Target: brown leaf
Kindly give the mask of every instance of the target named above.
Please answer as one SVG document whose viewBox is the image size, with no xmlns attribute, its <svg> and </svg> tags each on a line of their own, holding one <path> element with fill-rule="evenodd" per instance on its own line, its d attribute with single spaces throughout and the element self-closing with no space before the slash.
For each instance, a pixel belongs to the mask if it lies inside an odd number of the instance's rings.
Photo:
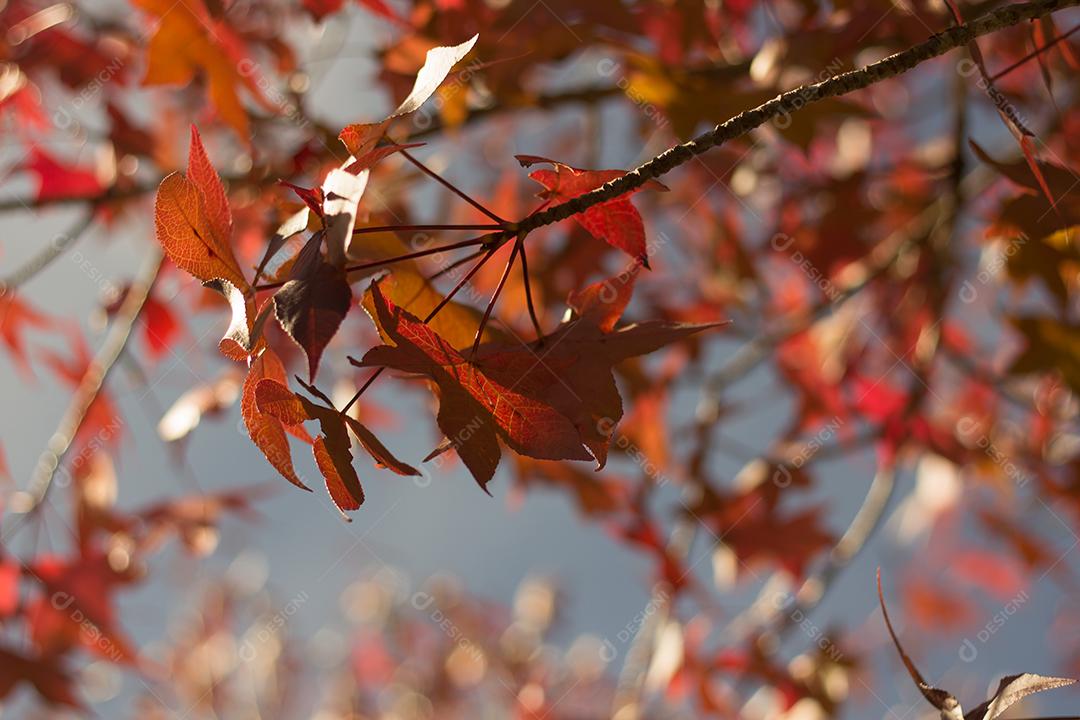
<svg viewBox="0 0 1080 720">
<path fill-rule="evenodd" d="M 364 494 L 358 478 L 351 464 L 351 454 L 342 455 L 340 445 L 332 449 L 326 436 L 320 435 L 313 444 L 313 450 L 316 463 L 325 480 L 328 492 L 339 511 L 357 510 L 364 501 Z"/>
<path fill-rule="evenodd" d="M 1029 673 L 1004 677 L 999 683 L 998 689 L 989 700 L 965 715 L 965 720 L 993 720 L 1001 715 L 1012 705 L 1029 695 L 1044 691 L 1074 684 L 1076 680 L 1068 678 L 1047 677 Z"/>
<path fill-rule="evenodd" d="M 352 305 L 352 294 L 344 269 L 325 262 L 319 252 L 322 236 L 318 232 L 300 252 L 292 270 L 291 278 L 273 296 L 276 317 L 282 328 L 304 351 L 308 359 L 309 381 L 314 380 L 322 353 L 337 331 Z"/>
<path fill-rule="evenodd" d="M 373 458 L 378 466 L 387 468 L 400 475 L 409 476 L 417 476 L 421 474 L 418 470 L 396 458 L 367 427 L 351 416 L 345 415 L 345 421 L 362 446 Z"/>
<path fill-rule="evenodd" d="M 358 509 L 364 500 L 364 494 L 358 477 L 352 465 L 351 443 L 343 416 L 334 409 L 320 406 L 297 394 L 308 418 L 319 421 L 322 434 L 316 438 L 313 448 L 316 463 L 326 482 L 327 490 L 338 509 L 342 511 Z"/>
<path fill-rule="evenodd" d="M 372 283 L 373 319 L 388 344 L 369 351 L 356 365 L 389 367 L 431 378 L 439 394 L 438 425 L 450 442 L 428 458 L 453 447 L 483 488 L 491 478 L 499 461 L 498 438 L 519 454 L 540 459 L 596 459 L 601 468 L 605 462 L 610 435 L 622 414 L 622 405 L 612 372 L 613 365 L 629 357 L 643 354 L 714 325 L 687 325 L 660 323 L 633 326 L 606 334 L 594 321 L 609 324 L 607 313 L 587 301 L 588 318 L 565 323 L 538 345 L 488 343 L 474 358 L 465 356 L 431 328 L 385 298 L 379 283 Z M 601 293 L 595 289 L 585 295 L 599 299 Z"/>
<path fill-rule="evenodd" d="M 908 673 L 925 698 L 937 709 L 941 712 L 943 720 L 963 720 L 963 712 L 957 699 L 946 691 L 932 687 L 927 684 L 901 645 L 896 635 L 887 612 L 881 584 L 881 573 L 879 568 L 877 575 L 877 585 L 879 601 L 888 631 Z"/>
</svg>

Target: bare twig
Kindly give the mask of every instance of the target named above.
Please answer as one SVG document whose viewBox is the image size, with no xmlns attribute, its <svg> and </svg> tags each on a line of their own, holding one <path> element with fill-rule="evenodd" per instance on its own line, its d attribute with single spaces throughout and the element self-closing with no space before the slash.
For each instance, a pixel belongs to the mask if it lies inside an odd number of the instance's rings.
<svg viewBox="0 0 1080 720">
<path fill-rule="evenodd" d="M 86 234 L 93 225 L 95 213 L 91 210 L 73 224 L 67 232 L 55 236 L 49 244 L 26 262 L 6 276 L 0 279 L 0 296 L 15 290 L 30 280 L 46 268 Z"/>
<path fill-rule="evenodd" d="M 39 457 L 28 490 L 30 499 L 23 515 L 24 519 L 39 510 L 47 498 L 59 468 L 73 443 L 94 402 L 99 398 L 109 376 L 127 345 L 133 330 L 146 304 L 161 267 L 163 257 L 160 250 L 155 248 L 136 279 L 129 288 L 103 344 L 88 366 L 68 406 L 46 448 Z M 10 537 L 22 523 L 12 523 L 5 535 Z"/>
</svg>

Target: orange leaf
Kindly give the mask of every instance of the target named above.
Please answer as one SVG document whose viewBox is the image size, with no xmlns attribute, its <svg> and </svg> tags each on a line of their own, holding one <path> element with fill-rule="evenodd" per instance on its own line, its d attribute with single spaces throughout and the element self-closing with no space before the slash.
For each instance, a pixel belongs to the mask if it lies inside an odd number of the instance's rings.
<svg viewBox="0 0 1080 720">
<path fill-rule="evenodd" d="M 208 162 L 197 131 L 193 126 L 192 131 L 189 163 L 187 174 L 175 172 L 166 177 L 159 186 L 155 204 L 155 223 L 156 235 L 166 254 L 176 265 L 203 281 L 226 280 L 247 295 L 250 291 L 250 286 L 242 274 L 231 246 L 231 218 L 220 180 Z"/>
<path fill-rule="evenodd" d="M 198 72 L 205 76 L 210 100 L 223 120 L 235 130 L 245 142 L 250 136 L 248 117 L 238 94 L 238 86 L 245 85 L 256 100 L 271 113 L 277 109 L 263 99 L 258 87 L 255 63 L 246 56 L 241 38 L 226 24 L 210 16 L 202 0 L 184 0 L 180 3 L 169 0 L 135 0 L 136 5 L 157 16 L 154 33 L 149 42 L 147 50 L 148 62 L 144 85 L 189 85 Z"/>
<path fill-rule="evenodd" d="M 241 414 L 250 437 L 254 443 L 280 474 L 299 488 L 310 491 L 297 475 L 294 469 L 286 433 L 282 422 L 272 415 L 262 411 L 258 406 L 256 400 L 256 389 L 260 382 L 268 379 L 283 384 L 286 380 L 285 370 L 279 358 L 268 348 L 263 353 L 253 360 L 243 387 L 241 399 Z"/>
<path fill-rule="evenodd" d="M 364 500 L 364 494 L 354 469 L 341 453 L 339 447 L 333 450 L 328 446 L 326 437 L 321 435 L 314 440 L 313 451 L 317 465 L 325 480 L 328 492 L 336 506 L 342 511 L 358 509 Z"/>
</svg>

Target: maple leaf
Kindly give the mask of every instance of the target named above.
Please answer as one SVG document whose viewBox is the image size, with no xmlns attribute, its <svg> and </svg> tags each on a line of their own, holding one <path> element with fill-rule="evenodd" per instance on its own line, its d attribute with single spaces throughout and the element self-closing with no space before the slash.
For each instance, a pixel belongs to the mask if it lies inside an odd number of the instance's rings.
<svg viewBox="0 0 1080 720">
<path fill-rule="evenodd" d="M 804 576 L 806 567 L 819 553 L 832 547 L 836 539 L 822 526 L 821 507 L 807 508 L 786 516 L 781 514 L 779 489 L 776 484 L 765 479 L 775 477 L 770 468 L 762 464 L 758 477 L 762 480 L 752 488 L 736 494 L 726 494 L 708 489 L 688 512 L 707 524 L 723 546 L 730 550 L 746 567 L 759 563 L 769 563 L 785 569 L 798 579 Z M 802 486 L 810 481 L 800 473 L 794 473 L 791 481 Z"/>
<path fill-rule="evenodd" d="M 29 574 L 41 584 L 45 592 L 30 601 L 26 614 L 34 644 L 47 654 L 64 652 L 68 648 L 79 646 L 114 663 L 135 663 L 136 650 L 116 626 L 112 595 L 115 588 L 135 580 L 134 571 L 117 571 L 112 567 L 106 554 L 90 550 L 70 559 L 49 555 L 39 557 L 29 565 Z"/>
<path fill-rule="evenodd" d="M 639 188 L 588 208 L 571 216 L 593 236 L 627 253 L 648 268 L 648 252 L 643 221 L 637 210 L 630 201 L 630 195 L 644 188 L 667 191 L 667 187 L 655 180 L 650 180 Z M 552 202 L 561 203 L 595 189 L 626 174 L 623 170 L 585 170 L 574 168 L 554 160 L 532 155 L 516 155 L 517 160 L 525 167 L 540 163 L 553 164 L 554 169 L 542 169 L 531 172 L 529 176 L 547 189 L 540 196 Z"/>
<path fill-rule="evenodd" d="M 434 47 L 427 52 L 424 63 L 417 75 L 412 89 L 408 95 L 390 115 L 379 122 L 350 124 L 340 132 L 339 138 L 349 151 L 360 167 L 369 167 L 387 154 L 401 148 L 392 147 L 388 150 L 375 147 L 394 120 L 413 113 L 423 105 L 439 87 L 455 64 L 470 52 L 478 39 L 478 34 L 458 45 Z"/>
<path fill-rule="evenodd" d="M 26 354 L 23 334 L 27 328 L 48 328 L 53 325 L 53 321 L 21 300 L 14 292 L 0 295 L 0 341 L 5 345 L 19 369 L 29 375 L 31 370 Z"/>
<path fill-rule="evenodd" d="M 40 697 L 48 703 L 55 705 L 63 705 L 82 710 L 83 705 L 76 696 L 73 688 L 74 680 L 71 674 L 64 668 L 62 658 L 50 655 L 35 658 L 10 649 L 0 647 L 0 699 L 6 698 L 16 686 L 22 683 L 30 684 Z"/>
<path fill-rule="evenodd" d="M 102 194 L 104 187 L 97 174 L 92 170 L 62 164 L 39 148 L 35 147 L 30 150 L 30 157 L 23 168 L 37 177 L 37 185 L 36 200 L 47 201 L 52 199 L 72 197 L 81 198 L 93 198 Z"/>
<path fill-rule="evenodd" d="M 256 389 L 261 381 L 270 380 L 283 384 L 287 381 L 285 369 L 277 355 L 268 348 L 252 361 L 241 392 L 241 415 L 250 438 L 276 470 L 287 480 L 301 489 L 311 491 L 299 478 L 294 469 L 286 431 L 286 425 L 273 414 L 264 411 L 257 406 Z M 311 439 L 302 428 L 296 428 L 293 422 L 287 426 L 300 438 L 310 443 Z"/>
<path fill-rule="evenodd" d="M 187 85 L 193 81 L 198 71 L 205 76 L 210 100 L 221 117 L 246 143 L 250 136 L 248 116 L 239 97 L 238 86 L 246 86 L 251 94 L 268 112 L 276 112 L 278 108 L 264 99 L 259 89 L 256 63 L 248 58 L 241 38 L 225 23 L 212 17 L 202 0 L 185 0 L 181 3 L 174 3 L 169 0 L 134 0 L 137 6 L 156 16 L 155 29 L 147 48 L 148 65 L 143 81 L 144 85 Z"/>
<path fill-rule="evenodd" d="M 499 439 L 519 454 L 539 459 L 596 460 L 600 468 L 605 463 L 609 438 L 623 410 L 612 372 L 613 365 L 627 358 L 646 353 L 715 325 L 647 323 L 605 333 L 595 322 L 606 324 L 611 311 L 598 308 L 602 294 L 597 288 L 582 292 L 581 318 L 565 323 L 542 342 L 535 345 L 487 343 L 476 356 L 469 359 L 417 318 L 387 300 L 377 282 L 370 289 L 374 311 L 373 319 L 388 344 L 370 349 L 361 361 L 349 359 L 361 367 L 386 367 L 422 375 L 435 382 L 440 400 L 437 423 L 449 441 L 428 458 L 452 448 L 456 451 L 482 488 L 491 480 L 500 458 Z M 629 285 L 634 271 L 627 278 L 605 281 Z"/>
<path fill-rule="evenodd" d="M 247 294 L 251 288 L 243 276 L 231 247 L 232 221 L 221 180 L 210 164 L 196 128 L 192 126 L 189 161 L 186 173 L 174 172 L 163 179 L 158 189 L 155 205 L 155 226 L 157 238 L 167 256 L 178 266 L 204 282 L 224 279 Z"/>
<path fill-rule="evenodd" d="M 395 457 L 375 436 L 372 432 L 357 420 L 330 407 L 321 406 L 292 391 L 279 379 L 263 379 L 256 388 L 255 397 L 259 411 L 273 417 L 286 426 L 299 427 L 304 421 L 313 420 L 319 422 L 321 433 L 314 441 L 313 452 L 318 467 L 326 482 L 328 493 L 340 511 L 356 510 L 364 502 L 364 493 L 352 463 L 351 445 L 348 432 L 352 430 L 362 446 L 374 459 L 377 466 L 387 468 L 401 475 L 419 475 L 418 471 Z M 309 391 L 319 395 L 329 404 L 328 400 L 312 386 L 305 386 Z"/>
</svg>

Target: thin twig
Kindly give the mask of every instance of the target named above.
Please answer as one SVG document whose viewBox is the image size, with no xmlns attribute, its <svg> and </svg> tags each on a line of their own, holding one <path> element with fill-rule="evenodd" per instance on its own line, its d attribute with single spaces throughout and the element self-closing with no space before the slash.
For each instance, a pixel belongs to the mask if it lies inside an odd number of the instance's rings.
<svg viewBox="0 0 1080 720">
<path fill-rule="evenodd" d="M 0 296 L 15 290 L 30 280 L 45 269 L 86 234 L 93 225 L 95 216 L 95 211 L 91 210 L 73 224 L 67 232 L 55 236 L 49 244 L 26 262 L 6 276 L 0 279 Z"/>
<path fill-rule="evenodd" d="M 990 81 L 995 81 L 1008 74 L 1024 64 L 1055 46 L 1080 30 L 1080 23 L 1066 32 L 1054 38 L 1041 47 L 1036 49 L 997 73 L 990 77 Z"/>
<path fill-rule="evenodd" d="M 57 472 L 69 451 L 93 404 L 100 396 L 108 378 L 127 345 L 133 330 L 147 302 L 161 267 L 163 255 L 156 247 L 136 279 L 129 288 L 103 344 L 88 366 L 69 404 L 45 450 L 41 453 L 28 489 L 30 501 L 22 516 L 26 518 L 40 509 L 47 498 Z M 21 526 L 21 521 L 10 525 L 5 540 Z"/>
<path fill-rule="evenodd" d="M 457 284 L 426 317 L 422 322 L 426 324 L 432 320 L 453 298 L 464 286 L 494 254 L 502 244 L 499 244 L 488 250 L 481 260 L 476 263 Z M 367 379 L 341 411 L 342 415 L 346 413 L 382 373 L 386 367 L 380 367 Z M 350 362 L 356 363 L 350 358 Z"/>
<path fill-rule="evenodd" d="M 360 227 L 353 230 L 353 235 L 388 232 L 432 231 L 497 230 L 503 229 L 501 225 L 467 224 L 462 225 L 448 224 L 421 224 L 419 225 L 397 225 Z"/>
<path fill-rule="evenodd" d="M 477 329 L 472 348 L 472 355 L 474 358 L 477 352 L 486 326 L 493 310 L 509 276 L 518 253 L 521 247 L 520 241 L 516 241 L 512 249 L 510 257 L 486 307 Z"/>
</svg>

